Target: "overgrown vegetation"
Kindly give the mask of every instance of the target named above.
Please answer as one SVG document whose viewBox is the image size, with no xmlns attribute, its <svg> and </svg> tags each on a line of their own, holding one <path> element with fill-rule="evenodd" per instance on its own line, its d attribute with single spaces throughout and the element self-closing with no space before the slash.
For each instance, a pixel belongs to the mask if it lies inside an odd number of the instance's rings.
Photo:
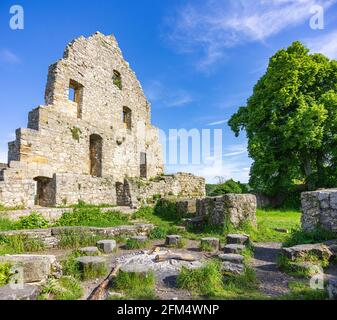
<svg viewBox="0 0 337 320">
<path fill-rule="evenodd" d="M 89 207 L 85 206 L 83 207 L 76 207 L 73 212 L 65 212 L 59 220 L 57 221 L 56 226 L 78 226 L 101 227 L 111 227 L 131 224 L 127 216 L 119 212 L 115 211 L 102 212 L 99 207 Z"/>
<path fill-rule="evenodd" d="M 155 277 L 152 272 L 144 273 L 136 273 L 120 272 L 116 278 L 113 284 L 113 289 L 119 292 L 121 292 L 125 295 L 124 299 L 139 300 L 152 300 L 156 299 L 155 288 Z"/>
<path fill-rule="evenodd" d="M 177 279 L 177 284 L 179 288 L 191 291 L 194 295 L 203 297 L 209 299 L 263 299 L 267 298 L 260 293 L 259 294 L 256 277 L 254 270 L 246 267 L 245 272 L 243 275 L 224 276 L 221 270 L 221 262 L 213 260 L 207 263 L 204 267 L 197 269 L 182 268 L 182 269 Z"/>
<path fill-rule="evenodd" d="M 320 243 L 325 241 L 337 239 L 337 236 L 335 232 L 330 231 L 319 228 L 311 232 L 306 232 L 302 230 L 299 228 L 293 230 L 289 238 L 285 241 L 284 245 L 285 247 L 289 247 L 294 246 L 300 244 L 309 244 Z"/>
<path fill-rule="evenodd" d="M 59 279 L 49 279 L 42 287 L 38 300 L 79 300 L 83 295 L 83 289 L 81 285 L 78 280 L 70 276 L 64 276 Z"/>
<path fill-rule="evenodd" d="M 49 223 L 41 214 L 34 212 L 29 215 L 30 216 L 20 217 L 19 220 L 16 225 L 16 229 L 38 229 L 47 228 L 49 227 Z"/>
<path fill-rule="evenodd" d="M 39 239 L 33 238 L 26 235 L 13 235 L 11 236 L 0 236 L 0 255 L 11 254 L 17 254 L 31 252 L 36 252 L 43 251 L 45 248 L 44 243 Z"/>
<path fill-rule="evenodd" d="M 129 238 L 131 239 L 127 239 L 125 246 L 127 250 L 135 250 L 148 248 L 150 246 L 150 242 L 148 241 L 140 241 L 135 239 Z"/>
<path fill-rule="evenodd" d="M 0 263 L 0 287 L 6 285 L 10 282 L 12 275 L 11 269 L 12 267 L 10 263 Z"/>
<path fill-rule="evenodd" d="M 328 298 L 328 294 L 326 290 L 316 289 L 312 289 L 308 284 L 304 282 L 295 281 L 289 283 L 290 293 L 282 296 L 277 299 L 280 300 L 302 300 L 300 301 L 307 300 L 317 301 L 320 300 L 327 300 Z"/>
</svg>

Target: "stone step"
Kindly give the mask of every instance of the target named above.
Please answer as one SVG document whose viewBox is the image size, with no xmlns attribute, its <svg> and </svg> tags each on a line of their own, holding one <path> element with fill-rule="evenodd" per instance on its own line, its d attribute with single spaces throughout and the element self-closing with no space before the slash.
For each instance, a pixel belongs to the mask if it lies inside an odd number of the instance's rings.
<svg viewBox="0 0 337 320">
<path fill-rule="evenodd" d="M 176 246 L 182 241 L 182 237 L 179 235 L 168 235 L 166 238 L 166 240 L 165 245 L 168 246 Z"/>
<path fill-rule="evenodd" d="M 100 253 L 99 249 L 96 247 L 84 247 L 79 249 L 79 253 L 84 256 L 98 256 Z"/>
<path fill-rule="evenodd" d="M 236 244 L 229 244 L 224 247 L 224 253 L 227 254 L 242 254 L 243 252 L 246 248 L 244 245 Z"/>
<path fill-rule="evenodd" d="M 299 258 L 304 258 L 309 255 L 311 255 L 315 256 L 320 259 L 324 259 L 329 260 L 333 255 L 333 254 L 327 246 L 323 244 L 304 244 L 282 249 L 282 254 L 286 256 L 289 259 L 293 261 Z"/>
<path fill-rule="evenodd" d="M 236 254 L 221 254 L 217 257 L 222 261 L 234 263 L 241 264 L 244 262 L 244 257 L 242 255 Z"/>
<path fill-rule="evenodd" d="M 202 238 L 201 241 L 201 245 L 200 243 L 201 249 L 205 248 L 209 248 L 210 250 L 217 251 L 220 249 L 220 240 L 218 238 L 208 237 L 206 238 Z"/>
<path fill-rule="evenodd" d="M 245 272 L 245 268 L 243 264 L 239 264 L 230 262 L 227 261 L 222 264 L 222 272 L 229 274 L 236 275 L 241 275 Z"/>
<path fill-rule="evenodd" d="M 241 234 L 228 234 L 226 238 L 226 239 L 227 244 L 234 244 L 247 245 L 249 242 L 249 236 Z"/>
<path fill-rule="evenodd" d="M 105 254 L 110 254 L 114 252 L 117 247 L 117 244 L 115 240 L 101 240 L 97 242 L 97 246 L 100 251 Z"/>
</svg>

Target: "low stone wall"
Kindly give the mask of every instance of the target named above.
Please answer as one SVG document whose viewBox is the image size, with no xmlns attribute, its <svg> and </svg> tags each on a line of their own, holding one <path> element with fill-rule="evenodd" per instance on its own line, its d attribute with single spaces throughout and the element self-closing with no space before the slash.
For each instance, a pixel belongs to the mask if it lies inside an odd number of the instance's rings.
<svg viewBox="0 0 337 320">
<path fill-rule="evenodd" d="M 311 192 L 306 192 L 302 193 L 301 197 L 302 211 L 302 216 L 301 220 L 302 224 L 302 229 L 305 231 L 312 231 L 318 228 L 322 228 L 326 230 L 337 232 L 337 189 L 327 189 Z"/>
<path fill-rule="evenodd" d="M 216 197 L 208 197 L 197 201 L 197 217 L 206 221 L 211 225 L 216 226 L 224 226 L 228 223 L 232 224 L 234 227 L 238 227 L 242 223 L 248 221 L 255 225 L 256 225 L 256 208 L 257 210 L 256 197 L 251 194 L 227 194 L 222 196 Z"/>
<path fill-rule="evenodd" d="M 163 198 L 173 196 L 180 198 L 185 198 L 189 199 L 203 197 L 206 195 L 205 182 L 204 178 L 195 176 L 187 173 L 179 173 L 175 175 L 167 175 L 159 176 L 151 180 L 135 179 L 126 179 L 125 184 L 125 194 L 124 199 L 126 199 L 126 205 L 136 207 L 156 196 L 160 196 Z"/>
<path fill-rule="evenodd" d="M 18 221 L 22 217 L 30 216 L 29 215 L 34 212 L 42 215 L 49 222 L 53 223 L 60 219 L 65 212 L 73 212 L 75 208 L 41 208 L 37 207 L 37 208 L 23 210 L 19 210 L 7 211 L 1 214 L 2 216 L 7 218 L 13 221 Z M 100 208 L 100 211 L 104 213 L 104 212 L 115 211 L 120 212 L 124 214 L 130 215 L 136 211 L 128 207 L 110 207 L 108 208 Z"/>
<path fill-rule="evenodd" d="M 155 227 L 151 224 L 134 224 L 136 225 L 124 226 L 113 227 L 107 228 L 85 227 L 62 227 L 43 229 L 21 230 L 8 231 L 4 231 L 0 232 L 0 237 L 22 236 L 26 236 L 30 238 L 38 239 L 43 242 L 46 248 L 54 248 L 58 246 L 59 241 L 62 234 L 72 233 L 72 232 L 81 234 L 88 233 L 94 235 L 99 235 L 109 237 L 128 237 L 140 235 L 148 235 L 151 230 Z"/>
</svg>

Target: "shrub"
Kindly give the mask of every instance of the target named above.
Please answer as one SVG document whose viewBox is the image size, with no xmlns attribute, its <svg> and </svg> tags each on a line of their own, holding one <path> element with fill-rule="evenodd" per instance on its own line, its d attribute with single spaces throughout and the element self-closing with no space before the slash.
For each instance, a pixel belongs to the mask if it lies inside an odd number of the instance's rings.
<svg viewBox="0 0 337 320">
<path fill-rule="evenodd" d="M 20 217 L 19 221 L 17 223 L 17 229 L 39 229 L 48 228 L 49 224 L 49 223 L 41 214 L 33 212 L 28 216 L 24 217 Z"/>
<path fill-rule="evenodd" d="M 237 182 L 232 179 L 229 180 L 222 184 L 210 186 L 209 184 L 208 188 L 209 196 L 217 196 L 232 193 L 238 194 L 247 193 L 248 191 L 247 187 L 239 182 Z"/>
<path fill-rule="evenodd" d="M 113 288 L 118 291 L 123 292 L 128 298 L 138 300 L 152 300 L 156 299 L 155 290 L 155 277 L 152 272 L 146 273 L 134 273 L 120 272 L 114 281 Z"/>
<path fill-rule="evenodd" d="M 59 279 L 49 279 L 46 284 L 43 285 L 40 294 L 38 298 L 40 300 L 76 300 L 80 299 L 83 295 L 83 289 L 78 280 L 70 276 L 64 276 Z"/>
</svg>

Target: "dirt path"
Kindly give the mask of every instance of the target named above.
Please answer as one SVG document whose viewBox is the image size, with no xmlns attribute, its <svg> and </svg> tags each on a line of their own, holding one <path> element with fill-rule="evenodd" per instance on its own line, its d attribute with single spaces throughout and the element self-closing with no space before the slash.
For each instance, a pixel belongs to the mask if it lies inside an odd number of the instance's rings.
<svg viewBox="0 0 337 320">
<path fill-rule="evenodd" d="M 281 272 L 278 268 L 277 263 L 277 257 L 283 244 L 279 243 L 255 243 L 254 246 L 255 250 L 254 254 L 254 258 L 252 260 L 252 266 L 256 271 L 258 280 L 260 281 L 260 291 L 267 295 L 271 297 L 275 297 L 283 295 L 289 293 L 288 283 L 295 279 L 287 274 Z"/>
</svg>

